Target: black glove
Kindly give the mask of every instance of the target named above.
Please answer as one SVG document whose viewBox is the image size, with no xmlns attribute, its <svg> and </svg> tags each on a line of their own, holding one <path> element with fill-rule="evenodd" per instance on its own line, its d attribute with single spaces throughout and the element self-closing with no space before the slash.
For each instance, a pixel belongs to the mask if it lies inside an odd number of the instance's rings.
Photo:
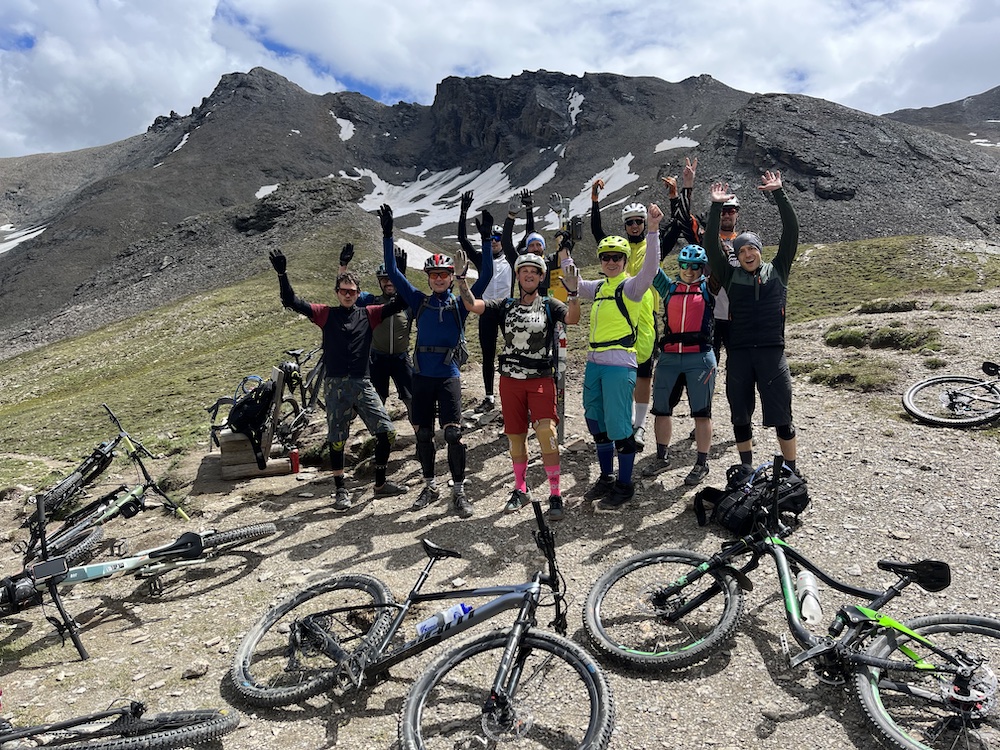
<svg viewBox="0 0 1000 750">
<path fill-rule="evenodd" d="M 407 255 L 405 250 L 398 246 L 394 246 L 394 255 L 397 268 L 401 274 L 405 275 L 407 267 Z"/>
<path fill-rule="evenodd" d="M 272 250 L 269 254 L 269 259 L 275 271 L 280 275 L 285 274 L 287 266 L 287 259 L 280 250 Z"/>
<path fill-rule="evenodd" d="M 564 230 L 561 230 L 555 234 L 558 241 L 558 249 L 560 250 L 565 249 L 571 253 L 574 247 L 574 243 L 571 238 L 570 233 Z"/>
<path fill-rule="evenodd" d="M 352 243 L 346 243 L 341 251 L 339 261 L 340 265 L 345 267 L 349 265 L 354 256 L 354 247 Z"/>
<path fill-rule="evenodd" d="M 475 223 L 478 230 L 483 240 L 486 241 L 492 237 L 493 218 L 491 213 L 484 208 L 481 213 L 481 218 L 476 218 Z"/>
<path fill-rule="evenodd" d="M 521 198 L 522 204 L 530 209 L 533 205 L 533 197 L 531 191 L 526 189 L 521 192 Z"/>
<path fill-rule="evenodd" d="M 461 216 L 466 216 L 473 201 L 473 191 L 470 190 L 462 193 L 460 201 Z"/>
<path fill-rule="evenodd" d="M 393 233 L 393 215 L 391 207 L 387 204 L 383 204 L 378 210 L 378 215 L 380 219 L 384 237 L 391 237 Z"/>
</svg>

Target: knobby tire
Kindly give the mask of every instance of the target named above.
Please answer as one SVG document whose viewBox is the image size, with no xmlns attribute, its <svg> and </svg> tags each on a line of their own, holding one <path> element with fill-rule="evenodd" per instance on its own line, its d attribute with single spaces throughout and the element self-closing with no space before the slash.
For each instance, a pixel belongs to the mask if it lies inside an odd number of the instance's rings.
<svg viewBox="0 0 1000 750">
<path fill-rule="evenodd" d="M 916 383 L 903 394 L 902 402 L 905 410 L 917 420 L 935 426 L 970 427 L 988 423 L 1000 417 L 1000 404 L 984 401 L 979 398 L 1000 400 L 1000 389 L 994 384 L 970 376 L 940 376 Z"/>
<path fill-rule="evenodd" d="M 236 689 L 249 705 L 265 707 L 284 706 L 300 702 L 334 687 L 343 674 L 334 661 L 316 648 L 312 639 L 296 626 L 298 621 L 309 616 L 331 635 L 346 653 L 356 655 L 370 642 L 384 637 L 391 623 L 393 597 L 388 588 L 378 579 L 363 573 L 337 576 L 314 584 L 280 603 L 264 614 L 247 632 L 236 651 L 231 674 Z"/>
<path fill-rule="evenodd" d="M 507 631 L 495 631 L 463 644 L 436 660 L 412 686 L 404 702 L 399 724 L 399 741 L 404 750 L 451 750 L 455 748 L 512 747 L 543 750 L 599 749 L 607 747 L 614 724 L 614 707 L 610 688 L 603 674 L 586 652 L 566 638 L 545 631 L 532 630 L 525 635 L 521 649 L 525 664 L 508 712 L 485 712 L 508 636 Z"/>
<path fill-rule="evenodd" d="M 740 621 L 743 609 L 743 593 L 728 567 L 714 570 L 668 597 L 664 588 L 710 559 L 695 552 L 669 549 L 640 553 L 614 566 L 601 576 L 589 592 L 584 608 L 584 625 L 590 640 L 601 654 L 629 668 L 652 671 L 689 666 L 711 656 L 721 644 L 732 636 Z M 699 595 L 708 598 L 673 622 L 668 618 Z"/>
<path fill-rule="evenodd" d="M 210 531 L 202 534 L 202 542 L 204 550 L 212 550 L 215 554 L 251 541 L 273 535 L 278 531 L 274 523 L 262 523 L 221 531 Z"/>
<path fill-rule="evenodd" d="M 138 718 L 127 716 L 113 717 L 96 722 L 81 716 L 79 727 L 53 733 L 41 732 L 32 737 L 46 739 L 40 744 L 62 750 L 151 750 L 189 747 L 218 738 L 236 729 L 240 721 L 240 714 L 230 709 L 203 709 L 144 715 Z M 7 745 L 0 734 L 0 742 L 6 750 L 17 750 L 37 747 L 31 736 Z"/>
<path fill-rule="evenodd" d="M 989 617 L 951 613 L 925 616 L 906 622 L 906 626 L 953 655 L 960 651 L 981 655 L 987 660 L 976 669 L 971 681 L 971 689 L 982 691 L 986 697 L 980 701 L 956 699 L 953 674 L 934 673 L 927 665 L 943 666 L 948 662 L 915 639 L 888 628 L 871 642 L 865 651 L 866 655 L 899 663 L 913 663 L 917 659 L 922 660 L 923 669 L 910 671 L 866 665 L 858 667 L 853 682 L 854 692 L 867 718 L 889 747 L 905 750 L 938 750 L 957 748 L 965 750 L 992 750 L 1000 746 L 1000 714 L 998 708 L 997 676 L 1000 672 L 1000 620 Z"/>
</svg>

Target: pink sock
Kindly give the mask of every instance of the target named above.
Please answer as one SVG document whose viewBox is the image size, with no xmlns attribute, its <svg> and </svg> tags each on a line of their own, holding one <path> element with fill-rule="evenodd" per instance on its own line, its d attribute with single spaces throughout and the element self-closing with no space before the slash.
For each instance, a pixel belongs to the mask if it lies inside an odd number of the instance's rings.
<svg viewBox="0 0 1000 750">
<path fill-rule="evenodd" d="M 550 495 L 561 495 L 560 486 L 560 467 L 558 464 L 553 466 L 546 466 L 545 469 L 549 483 Z"/>
<path fill-rule="evenodd" d="M 526 491 L 526 474 L 528 463 L 525 459 L 525 461 L 513 461 L 513 470 L 515 481 L 515 489 L 523 491 Z"/>
</svg>

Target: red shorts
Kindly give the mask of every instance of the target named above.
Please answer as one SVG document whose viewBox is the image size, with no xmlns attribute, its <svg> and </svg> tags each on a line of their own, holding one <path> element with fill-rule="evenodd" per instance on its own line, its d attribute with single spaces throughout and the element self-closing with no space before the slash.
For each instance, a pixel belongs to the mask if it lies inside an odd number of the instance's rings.
<svg viewBox="0 0 1000 750">
<path fill-rule="evenodd" d="M 549 418 L 554 424 L 558 424 L 555 380 L 549 376 L 520 380 L 501 375 L 499 382 L 502 415 L 504 420 L 504 433 L 513 435 L 526 434 L 530 423 Z"/>
</svg>

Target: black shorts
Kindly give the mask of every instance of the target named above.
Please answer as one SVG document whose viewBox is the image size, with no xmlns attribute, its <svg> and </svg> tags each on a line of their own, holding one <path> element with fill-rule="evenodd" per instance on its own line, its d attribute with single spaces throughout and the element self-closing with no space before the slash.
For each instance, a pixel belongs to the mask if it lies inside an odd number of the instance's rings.
<svg viewBox="0 0 1000 750">
<path fill-rule="evenodd" d="M 461 424 L 461 382 L 459 377 L 445 378 L 437 378 L 414 374 L 413 381 L 412 422 L 418 427 L 433 428 L 436 413 L 441 427 L 451 424 Z"/>
<path fill-rule="evenodd" d="M 395 383 L 398 396 L 401 400 L 406 401 L 412 399 L 412 366 L 409 354 L 385 354 L 372 350 L 369 368 L 371 381 L 383 402 L 388 398 L 390 379 Z"/>
<path fill-rule="evenodd" d="M 731 411 L 731 420 L 734 425 L 746 425 L 751 423 L 755 407 L 755 387 L 760 396 L 764 426 L 773 427 L 792 424 L 792 385 L 790 371 L 782 346 L 727 350 L 726 391 Z"/>
</svg>

